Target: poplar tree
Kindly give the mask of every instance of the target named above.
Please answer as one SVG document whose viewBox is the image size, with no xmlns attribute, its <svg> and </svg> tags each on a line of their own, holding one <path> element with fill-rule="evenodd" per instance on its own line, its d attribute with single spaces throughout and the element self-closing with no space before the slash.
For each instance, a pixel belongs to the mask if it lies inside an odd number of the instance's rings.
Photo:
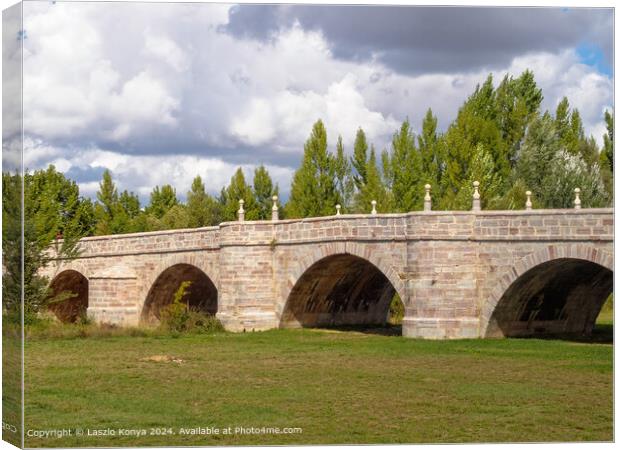
<svg viewBox="0 0 620 450">
<path fill-rule="evenodd" d="M 150 202 L 146 210 L 147 213 L 158 219 L 160 219 L 171 209 L 179 203 L 176 194 L 176 189 L 167 183 L 161 187 L 157 186 L 156 185 L 150 195 Z"/>
<path fill-rule="evenodd" d="M 220 222 L 220 205 L 213 197 L 206 192 L 205 186 L 200 176 L 196 176 L 192 183 L 191 189 L 187 194 L 187 203 L 188 227 L 200 227 L 216 225 Z"/>
<path fill-rule="evenodd" d="M 394 201 L 394 205 L 397 211 L 405 212 L 422 209 L 424 196 L 423 183 L 422 163 L 421 156 L 415 144 L 415 138 L 408 119 L 403 122 L 399 131 L 393 135 L 391 153 L 389 156 L 389 162 L 385 162 L 389 167 L 390 184 Z"/>
<path fill-rule="evenodd" d="M 102 235 L 124 233 L 128 230 L 129 219 L 119 200 L 118 192 L 110 171 L 106 169 L 103 174 L 102 179 L 99 185 L 99 190 L 96 195 L 98 201 L 95 205 L 95 214 L 96 220 L 95 235 Z"/>
<path fill-rule="evenodd" d="M 278 195 L 279 190 L 278 185 L 274 186 L 273 182 L 266 168 L 262 164 L 254 170 L 253 186 L 254 196 L 256 200 L 257 214 L 256 220 L 270 220 L 271 218 L 273 202 L 272 198 L 274 195 Z"/>
<path fill-rule="evenodd" d="M 222 190 L 220 200 L 222 207 L 222 217 L 224 221 L 235 221 L 238 219 L 239 201 L 240 199 L 244 200 L 245 220 L 258 220 L 259 216 L 259 209 L 251 186 L 246 183 L 244 174 L 240 166 L 232 177 L 228 186 Z"/>
<path fill-rule="evenodd" d="M 322 121 L 318 120 L 314 125 L 310 136 L 304 146 L 304 155 L 301 165 L 295 173 L 292 181 L 290 198 L 287 207 L 287 216 L 293 218 L 323 216 L 334 214 L 336 204 L 341 203 L 336 187 L 336 173 L 334 159 L 327 149 L 327 137 L 325 128 Z"/>
<path fill-rule="evenodd" d="M 347 212 L 351 209 L 355 187 L 354 177 L 352 173 L 352 166 L 345 154 L 341 135 L 338 138 L 336 149 L 336 156 L 334 161 L 336 181 L 336 189 L 341 201 L 343 212 Z"/>
<path fill-rule="evenodd" d="M 376 208 L 378 212 L 383 213 L 391 212 L 393 206 L 391 197 L 384 185 L 377 164 L 375 150 L 372 145 L 368 159 L 365 163 L 366 182 L 362 184 L 356 196 L 355 209 L 357 213 L 369 213 L 372 207 L 370 203 L 374 200 L 377 201 Z"/>
<path fill-rule="evenodd" d="M 442 162 L 440 153 L 439 138 L 437 130 L 437 117 L 434 116 L 430 107 L 427 111 L 422 123 L 422 131 L 418 138 L 418 144 L 421 160 L 421 166 L 422 176 L 424 183 L 430 183 L 434 188 L 438 188 L 440 184 L 443 170 Z"/>
<path fill-rule="evenodd" d="M 362 185 L 366 184 L 366 169 L 368 154 L 368 146 L 365 134 L 361 126 L 357 131 L 354 143 L 354 150 L 353 155 L 351 158 L 352 167 L 354 171 L 353 178 L 357 189 L 360 189 Z"/>
</svg>

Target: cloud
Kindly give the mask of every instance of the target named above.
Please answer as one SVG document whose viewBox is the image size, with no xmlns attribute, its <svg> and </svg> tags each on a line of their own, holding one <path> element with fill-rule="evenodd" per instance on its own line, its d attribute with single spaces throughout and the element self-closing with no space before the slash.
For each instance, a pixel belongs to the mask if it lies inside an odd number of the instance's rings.
<svg viewBox="0 0 620 450">
<path fill-rule="evenodd" d="M 342 135 L 345 143 L 351 145 L 357 129 L 363 124 L 365 131 L 376 140 L 384 140 L 393 133 L 400 123 L 390 115 L 385 116 L 379 112 L 370 110 L 358 89 L 356 76 L 348 72 L 342 79 L 329 85 L 324 95 L 311 91 L 292 92 L 288 90 L 281 91 L 272 97 L 254 98 L 250 101 L 249 108 L 239 117 L 233 119 L 230 132 L 248 145 L 263 145 L 267 143 L 284 149 L 294 148 L 306 139 L 313 122 L 320 118 L 333 130 Z M 332 135 L 332 144 L 336 137 Z"/>
<path fill-rule="evenodd" d="M 208 186 L 214 193 L 227 183 L 237 165 L 249 169 L 262 162 L 277 172 L 282 190 L 288 190 L 291 174 L 300 162 L 304 144 L 316 119 L 323 118 L 332 150 L 340 133 L 350 153 L 356 129 L 361 126 L 379 151 L 388 145 L 400 122 L 408 117 L 417 130 L 428 107 L 433 109 L 443 130 L 454 118 L 463 101 L 491 70 L 497 83 L 507 73 L 517 76 L 527 68 L 532 69 L 545 97 L 543 107 L 553 110 L 564 94 L 581 112 L 587 132 L 601 139 L 603 109 L 613 107 L 612 80 L 584 61 L 572 44 L 586 38 L 601 48 L 609 47 L 606 11 L 543 9 L 470 9 L 436 13 L 427 8 L 325 7 L 234 7 L 218 4 L 78 3 L 25 3 L 26 15 L 24 125 L 29 142 L 26 158 L 33 168 L 55 162 L 91 192 L 104 167 L 111 168 L 124 188 L 146 195 L 155 184 L 172 182 L 184 193 L 195 174 L 208 175 Z M 490 23 L 481 32 L 476 26 L 484 19 Z"/>
<path fill-rule="evenodd" d="M 229 22 L 223 29 L 235 36 L 260 40 L 271 40 L 275 31 L 300 23 L 305 30 L 319 30 L 324 34 L 336 56 L 348 60 L 360 61 L 376 58 L 397 72 L 408 73 L 470 71 L 482 69 L 497 69 L 510 63 L 513 58 L 527 52 L 555 52 L 576 46 L 584 40 L 599 45 L 609 63 L 612 57 L 613 15 L 611 8 L 576 8 L 572 9 L 550 8 L 479 7 L 363 6 L 285 5 L 272 5 L 268 6 L 245 4 L 231 8 Z"/>
<path fill-rule="evenodd" d="M 202 158 L 198 156 L 173 154 L 165 155 L 130 155 L 97 148 L 78 149 L 68 152 L 64 149 L 51 146 L 42 141 L 28 138 L 25 142 L 25 166 L 31 169 L 45 168 L 49 163 L 77 181 L 82 195 L 95 198 L 104 169 L 110 169 L 119 192 L 126 189 L 137 193 L 145 203 L 155 185 L 171 184 L 176 188 L 178 197 L 184 200 L 195 176 L 200 175 L 208 192 L 214 195 L 218 195 L 222 186 L 227 185 L 238 166 L 216 158 Z M 266 165 L 274 181 L 282 187 L 282 192 L 287 195 L 289 182 L 293 172 L 291 168 L 274 165 Z M 242 165 L 247 182 L 251 183 L 254 169 L 259 165 L 255 163 Z"/>
<path fill-rule="evenodd" d="M 183 50 L 173 41 L 169 38 L 165 36 L 157 36 L 148 29 L 145 33 L 145 55 L 152 56 L 168 64 L 177 72 L 182 72 L 188 69 L 189 63 L 187 56 Z"/>
</svg>

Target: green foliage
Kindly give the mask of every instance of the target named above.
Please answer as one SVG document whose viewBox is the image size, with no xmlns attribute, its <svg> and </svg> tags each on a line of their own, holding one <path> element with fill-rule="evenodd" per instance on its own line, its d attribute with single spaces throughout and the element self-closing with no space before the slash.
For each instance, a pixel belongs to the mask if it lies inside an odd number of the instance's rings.
<svg viewBox="0 0 620 450">
<path fill-rule="evenodd" d="M 405 311 L 404 305 L 399 295 L 395 293 L 390 303 L 388 315 L 388 323 L 392 325 L 401 325 L 404 317 Z"/>
<path fill-rule="evenodd" d="M 67 179 L 51 165 L 45 170 L 38 170 L 23 177 L 18 174 L 3 173 L 3 312 L 19 322 L 20 316 L 23 274 L 23 311 L 25 324 L 37 321 L 37 314 L 45 308 L 49 296 L 48 279 L 39 275 L 39 271 L 48 265 L 56 254 L 69 260 L 79 255 L 78 240 L 83 236 L 93 232 L 94 225 L 94 216 L 91 201 L 80 198 L 78 184 Z M 22 217 L 22 191 L 23 195 L 23 241 L 21 236 Z M 23 261 L 21 250 L 23 242 Z"/>
<path fill-rule="evenodd" d="M 176 194 L 176 190 L 170 185 L 166 184 L 161 187 L 156 186 L 151 193 L 150 198 L 150 203 L 146 209 L 146 213 L 153 215 L 155 218 L 160 219 L 175 206 L 179 203 Z"/>
<path fill-rule="evenodd" d="M 160 320 L 161 326 L 173 332 L 181 332 L 185 330 L 189 316 L 189 309 L 187 304 L 184 300 L 184 298 L 189 292 L 188 290 L 192 283 L 191 281 L 182 281 L 175 293 L 171 303 L 164 307 L 160 313 Z"/>
<path fill-rule="evenodd" d="M 424 177 L 422 171 L 422 159 L 420 153 L 415 144 L 415 137 L 408 119 L 403 122 L 399 131 L 393 135 L 391 153 L 385 157 L 384 163 L 388 176 L 394 202 L 394 210 L 400 212 L 406 212 L 422 209 L 424 192 Z"/>
<path fill-rule="evenodd" d="M 345 155 L 344 148 L 341 136 L 339 136 L 337 143 L 335 160 L 334 158 L 336 189 L 341 201 L 341 205 L 344 213 L 350 212 L 352 205 L 355 187 L 355 181 L 354 176 L 352 173 L 352 164 Z"/>
<path fill-rule="evenodd" d="M 371 148 L 370 155 L 365 164 L 364 171 L 366 175 L 362 183 L 356 196 L 355 205 L 355 211 L 358 213 L 369 213 L 372 207 L 371 203 L 374 199 L 377 203 L 376 208 L 378 212 L 383 213 L 390 212 L 393 207 L 391 196 L 386 189 L 377 166 L 374 146 Z"/>
<path fill-rule="evenodd" d="M 356 188 L 360 190 L 362 186 L 367 183 L 366 175 L 366 171 L 368 147 L 366 136 L 362 128 L 359 128 L 356 134 L 353 157 L 351 159 L 352 167 L 354 171 L 353 177 Z"/>
<path fill-rule="evenodd" d="M 205 191 L 205 186 L 200 176 L 196 176 L 192 183 L 191 189 L 187 195 L 187 204 L 188 226 L 193 228 L 216 225 L 221 221 L 221 206 L 219 202 Z"/>
<path fill-rule="evenodd" d="M 562 134 L 557 130 L 557 126 L 563 126 L 557 112 L 555 120 L 548 114 L 534 120 L 529 128 L 523 144 L 516 170 L 516 176 L 521 179 L 532 192 L 539 208 L 569 208 L 573 206 L 574 190 L 578 186 L 581 190 L 582 204 L 587 207 L 605 206 L 609 201 L 608 195 L 603 184 L 598 163 L 587 164 L 580 152 L 574 153 L 568 150 L 566 142 L 557 138 Z M 567 102 L 561 102 L 558 108 L 561 118 L 566 107 Z"/>
<path fill-rule="evenodd" d="M 256 200 L 251 186 L 246 183 L 244 173 L 239 167 L 231 179 L 229 186 L 222 190 L 220 200 L 222 207 L 222 219 L 225 221 L 236 221 L 239 208 L 239 200 L 244 200 L 245 220 L 258 220 L 259 214 L 259 206 Z"/>
<path fill-rule="evenodd" d="M 435 187 L 439 186 L 442 176 L 443 167 L 444 167 L 441 157 L 439 142 L 439 138 L 437 130 L 437 117 L 434 116 L 431 109 L 429 107 L 422 123 L 422 132 L 418 137 L 418 146 L 420 154 L 421 162 L 422 180 L 424 184 L 429 183 Z"/>
<path fill-rule="evenodd" d="M 278 185 L 274 186 L 273 182 L 266 168 L 262 164 L 257 168 L 255 169 L 253 181 L 253 191 L 255 199 L 257 212 L 256 213 L 256 220 L 270 220 L 271 218 L 273 203 L 272 197 L 278 194 L 279 190 Z"/>
<path fill-rule="evenodd" d="M 313 217 L 333 215 L 336 204 L 342 203 L 336 185 L 336 166 L 333 155 L 327 151 L 327 134 L 322 121 L 318 120 L 314 125 L 310 136 L 305 144 L 302 165 L 295 173 L 293 178 L 290 197 L 286 210 L 287 217 Z"/>
</svg>

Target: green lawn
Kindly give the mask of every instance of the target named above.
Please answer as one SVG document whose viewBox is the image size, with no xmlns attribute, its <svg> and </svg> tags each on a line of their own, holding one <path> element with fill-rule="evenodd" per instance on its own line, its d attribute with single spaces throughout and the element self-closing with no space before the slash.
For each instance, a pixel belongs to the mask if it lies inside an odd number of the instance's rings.
<svg viewBox="0 0 620 450">
<path fill-rule="evenodd" d="M 171 428 L 174 436 L 74 436 L 59 438 L 26 438 L 26 446 L 89 446 L 267 444 L 489 442 L 520 441 L 610 441 L 612 437 L 612 344 L 526 339 L 435 341 L 413 340 L 392 336 L 323 330 L 277 330 L 259 333 L 200 335 L 173 337 L 121 337 L 74 339 L 37 339 L 26 342 L 26 430 L 65 429 L 132 429 Z M 226 427 L 301 427 L 302 434 L 217 435 L 179 435 L 180 427 Z M 154 355 L 166 355 L 183 361 L 161 362 L 143 360 Z"/>
</svg>

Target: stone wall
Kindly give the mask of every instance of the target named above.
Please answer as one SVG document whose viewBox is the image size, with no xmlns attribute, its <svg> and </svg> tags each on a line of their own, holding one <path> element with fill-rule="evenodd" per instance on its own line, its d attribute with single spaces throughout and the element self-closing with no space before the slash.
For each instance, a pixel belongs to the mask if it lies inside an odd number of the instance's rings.
<svg viewBox="0 0 620 450">
<path fill-rule="evenodd" d="M 345 215 L 297 220 L 224 223 L 217 227 L 86 238 L 81 241 L 81 256 L 73 261 L 59 261 L 45 269 L 45 274 L 52 278 L 67 269 L 77 270 L 89 280 L 89 312 L 96 320 L 130 324 L 138 323 L 150 289 L 163 272 L 176 264 L 190 264 L 203 272 L 217 288 L 217 314 L 227 328 L 234 331 L 268 329 L 283 326 L 309 326 L 313 324 L 292 320 L 290 298 L 295 291 L 295 316 L 316 319 L 315 324 L 344 321 L 374 322 L 369 317 L 382 314 L 363 291 L 382 292 L 387 296 L 388 289 L 379 288 L 381 278 L 375 272 L 382 274 L 402 300 L 406 311 L 402 334 L 412 337 L 439 338 L 474 337 L 498 334 L 488 330 L 493 314 L 510 286 L 526 272 L 545 262 L 565 258 L 594 263 L 611 272 L 613 264 L 613 209 L 562 210 L 449 212 L 429 211 L 403 214 Z M 365 279 L 374 278 L 363 290 L 355 289 L 348 266 Z M 334 260 L 334 256 L 345 254 L 356 258 Z M 304 296 L 314 299 L 306 305 L 299 303 Z"/>
</svg>

